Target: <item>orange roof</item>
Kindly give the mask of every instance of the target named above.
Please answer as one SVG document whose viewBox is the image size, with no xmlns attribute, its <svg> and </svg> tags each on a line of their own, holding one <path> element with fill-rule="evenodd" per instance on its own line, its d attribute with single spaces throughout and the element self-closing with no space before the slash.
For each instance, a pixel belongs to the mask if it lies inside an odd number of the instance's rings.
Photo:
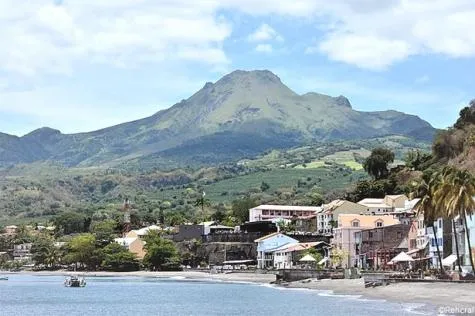
<svg viewBox="0 0 475 316">
<path fill-rule="evenodd" d="M 346 214 L 340 214 L 338 217 L 338 227 L 347 228 L 352 226 L 352 222 L 356 220 L 359 221 L 359 227 L 364 228 L 371 228 L 376 227 L 376 222 L 382 221 L 384 226 L 388 226 L 398 224 L 400 224 L 399 220 L 389 215 L 368 215 Z"/>
</svg>

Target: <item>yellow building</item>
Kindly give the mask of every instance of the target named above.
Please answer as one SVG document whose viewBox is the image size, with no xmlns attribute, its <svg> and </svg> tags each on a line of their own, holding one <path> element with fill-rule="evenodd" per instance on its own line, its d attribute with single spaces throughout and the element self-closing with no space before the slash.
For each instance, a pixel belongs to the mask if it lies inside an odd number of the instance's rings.
<svg viewBox="0 0 475 316">
<path fill-rule="evenodd" d="M 114 241 L 121 245 L 125 247 L 132 253 L 136 254 L 137 258 L 141 260 L 143 259 L 146 253 L 144 249 L 145 242 L 139 238 L 137 237 L 127 237 L 123 238 L 118 238 L 114 239 Z"/>
</svg>

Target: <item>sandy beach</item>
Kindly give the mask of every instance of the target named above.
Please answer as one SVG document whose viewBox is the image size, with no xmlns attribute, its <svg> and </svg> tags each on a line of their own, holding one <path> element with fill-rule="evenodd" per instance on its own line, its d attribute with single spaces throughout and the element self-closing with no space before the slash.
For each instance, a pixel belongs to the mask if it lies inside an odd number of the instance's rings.
<svg viewBox="0 0 475 316">
<path fill-rule="evenodd" d="M 364 279 L 345 280 L 319 280 L 309 279 L 309 280 L 290 282 L 284 286 L 288 288 L 302 288 L 320 290 L 324 291 L 329 290 L 336 294 L 355 295 L 360 295 L 366 298 L 383 299 L 390 301 L 395 301 L 411 303 L 422 303 L 434 305 L 438 307 L 450 306 L 472 308 L 475 314 L 475 284 L 445 283 L 398 283 L 372 288 L 364 288 Z"/>
</svg>

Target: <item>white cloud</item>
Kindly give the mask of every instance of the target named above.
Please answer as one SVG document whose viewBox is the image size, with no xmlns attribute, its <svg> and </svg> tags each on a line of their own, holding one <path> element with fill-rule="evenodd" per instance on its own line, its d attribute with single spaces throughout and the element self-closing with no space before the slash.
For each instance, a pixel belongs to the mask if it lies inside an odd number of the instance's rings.
<svg viewBox="0 0 475 316">
<path fill-rule="evenodd" d="M 342 35 L 337 33 L 332 35 L 319 45 L 319 50 L 327 54 L 329 58 L 337 61 L 341 61 L 356 65 L 359 67 L 376 70 L 384 69 L 395 62 L 405 60 L 410 54 L 410 47 L 406 42 L 399 40 L 390 40 L 383 38 L 378 38 L 374 36 L 361 36 L 350 34 Z M 311 48 L 307 51 L 311 52 L 315 49 Z"/>
<path fill-rule="evenodd" d="M 54 73 L 70 73 L 75 61 L 85 61 L 112 64 L 118 66 L 131 66 L 145 62 L 160 62 L 166 60 L 181 59 L 194 61 L 199 60 L 205 63 L 216 64 L 229 62 L 222 48 L 222 43 L 231 33 L 231 26 L 224 20 L 215 16 L 215 6 L 197 5 L 183 1 L 176 2 L 143 0 L 139 1 L 65 1 L 60 5 L 55 5 L 52 1 L 38 0 L 33 4 L 9 0 L 2 0 L 0 11 L 4 10 L 0 17 L 0 41 L 4 44 L 0 54 L 0 69 L 25 75 L 32 75 L 43 72 Z"/>
<path fill-rule="evenodd" d="M 258 44 L 255 49 L 257 52 L 266 53 L 270 53 L 274 50 L 273 49 L 272 45 L 268 44 Z"/>
<path fill-rule="evenodd" d="M 328 32 L 321 42 L 313 45 L 307 49 L 307 53 L 323 53 L 331 59 L 373 70 L 382 70 L 413 55 L 442 54 L 452 58 L 475 57 L 475 32 L 466 31 L 475 28 L 475 2 L 470 0 L 421 0 L 417 1 L 401 0 L 381 1 L 377 0 L 351 1 L 338 0 L 321 8 L 324 15 L 330 20 Z"/>
<path fill-rule="evenodd" d="M 434 53 L 456 58 L 475 56 L 475 32 L 466 31 L 475 29 L 475 2 L 471 0 L 421 0 L 417 1 L 401 0 L 337 0 L 330 2 L 322 0 L 261 0 L 258 5 L 252 0 L 212 0 L 200 1 L 178 0 L 64 0 L 60 6 L 52 0 L 19 1 L 13 0 L 0 0 L 0 41 L 3 45 L 0 51 L 0 70 L 28 75 L 43 73 L 71 74 L 75 68 L 75 62 L 89 62 L 104 63 L 122 67 L 179 59 L 195 61 L 216 65 L 230 63 L 223 49 L 223 42 L 231 35 L 232 25 L 218 15 L 221 10 L 232 10 L 255 16 L 264 15 L 277 15 L 289 18 L 305 18 L 327 32 L 320 43 L 312 44 L 307 53 L 323 53 L 331 59 L 370 69 L 383 69 L 412 55 L 430 54 Z M 258 42 L 283 39 L 270 25 L 263 24 L 249 37 L 250 41 Z M 327 24 L 327 28 L 321 26 L 322 20 Z M 355 54 L 350 53 L 350 49 L 355 49 Z"/>
<path fill-rule="evenodd" d="M 267 24 L 264 23 L 257 29 L 253 33 L 248 36 L 248 40 L 252 42 L 261 42 L 268 41 L 272 40 L 283 41 L 283 37 L 276 32 L 272 27 Z"/>
</svg>

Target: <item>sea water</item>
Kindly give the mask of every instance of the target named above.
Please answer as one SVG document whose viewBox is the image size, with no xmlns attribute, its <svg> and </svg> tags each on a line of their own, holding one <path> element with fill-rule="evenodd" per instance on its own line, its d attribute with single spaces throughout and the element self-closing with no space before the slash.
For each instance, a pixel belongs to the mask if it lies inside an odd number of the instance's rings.
<svg viewBox="0 0 475 316">
<path fill-rule="evenodd" d="M 9 275 L 9 280 L 0 283 L 0 315 L 45 315 L 49 316 L 62 315 L 188 315 L 309 315 L 363 315 L 367 316 L 394 315 L 433 315 L 436 311 L 426 306 L 389 302 L 382 300 L 368 300 L 355 296 L 333 295 L 329 292 L 294 289 L 286 289 L 255 284 L 216 282 L 205 280 L 194 280 L 128 277 L 88 277 L 86 288 L 67 288 L 63 286 L 64 276 Z"/>
</svg>

